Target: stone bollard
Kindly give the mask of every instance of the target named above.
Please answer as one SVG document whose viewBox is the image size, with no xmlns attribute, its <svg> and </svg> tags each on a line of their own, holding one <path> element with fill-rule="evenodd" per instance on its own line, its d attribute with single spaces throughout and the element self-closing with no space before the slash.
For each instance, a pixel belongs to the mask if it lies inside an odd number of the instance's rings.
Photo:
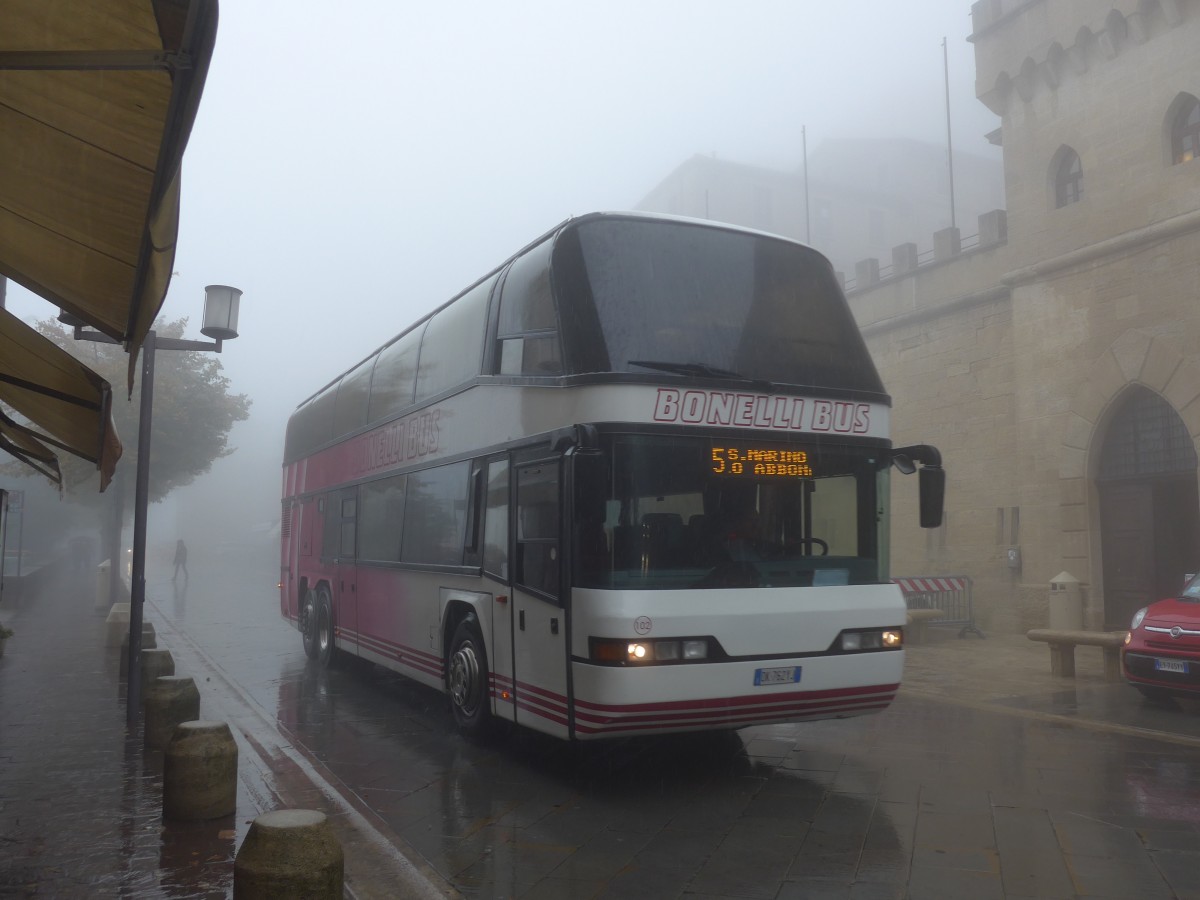
<svg viewBox="0 0 1200 900">
<path fill-rule="evenodd" d="M 141 662 L 141 684 L 145 686 L 153 683 L 157 677 L 175 675 L 175 666 L 173 658 L 169 650 L 165 649 L 152 648 L 143 650 L 140 656 Z M 143 703 L 146 695 L 143 690 Z"/>
<path fill-rule="evenodd" d="M 237 747 L 228 725 L 223 722 L 197 720 L 180 723 L 176 728 L 164 752 L 163 781 L 163 818 L 192 821 L 213 819 L 232 814 L 236 811 L 237 777 Z"/>
<path fill-rule="evenodd" d="M 187 676 L 166 675 L 157 677 L 147 686 L 145 697 L 144 744 L 152 750 L 165 750 L 177 726 L 182 723 L 199 719 L 200 695 L 193 679 Z"/>
<path fill-rule="evenodd" d="M 115 603 L 111 607 L 106 618 L 106 645 L 112 647 L 120 646 L 124 635 L 127 642 L 130 617 L 130 603 Z"/>
<path fill-rule="evenodd" d="M 314 900 L 337 900 L 343 896 L 344 856 L 342 849 L 325 814 L 315 810 L 285 809 L 262 814 L 255 819 L 235 857 L 233 897 L 237 900 L 272 900 L 279 897 L 302 897 Z"/>
</svg>

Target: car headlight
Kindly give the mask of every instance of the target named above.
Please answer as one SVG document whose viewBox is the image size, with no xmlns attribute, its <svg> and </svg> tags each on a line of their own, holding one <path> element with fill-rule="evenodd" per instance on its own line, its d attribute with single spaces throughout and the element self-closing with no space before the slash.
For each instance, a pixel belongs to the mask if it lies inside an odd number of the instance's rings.
<svg viewBox="0 0 1200 900">
<path fill-rule="evenodd" d="M 1148 608 L 1144 607 L 1135 612 L 1131 622 L 1130 629 L 1132 631 L 1137 629 L 1141 625 L 1147 614 Z"/>
</svg>

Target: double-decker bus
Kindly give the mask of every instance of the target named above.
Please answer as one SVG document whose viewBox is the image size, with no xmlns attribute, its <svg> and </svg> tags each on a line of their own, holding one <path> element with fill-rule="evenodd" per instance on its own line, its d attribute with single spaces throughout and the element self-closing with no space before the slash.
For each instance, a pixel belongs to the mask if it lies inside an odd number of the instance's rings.
<svg viewBox="0 0 1200 900">
<path fill-rule="evenodd" d="M 785 238 L 709 222 L 630 213 L 601 213 L 569 218 L 301 403 L 287 425 L 283 474 L 281 613 L 300 630 L 307 654 L 323 666 L 338 653 L 361 657 L 447 693 L 460 730 L 476 734 L 500 719 L 573 741 L 859 715 L 885 708 L 897 693 L 903 666 L 904 600 L 889 578 L 890 472 L 919 470 L 922 526 L 940 524 L 944 475 L 937 450 L 926 445 L 894 449 L 888 436 L 890 402 L 829 263 L 814 250 Z"/>
</svg>

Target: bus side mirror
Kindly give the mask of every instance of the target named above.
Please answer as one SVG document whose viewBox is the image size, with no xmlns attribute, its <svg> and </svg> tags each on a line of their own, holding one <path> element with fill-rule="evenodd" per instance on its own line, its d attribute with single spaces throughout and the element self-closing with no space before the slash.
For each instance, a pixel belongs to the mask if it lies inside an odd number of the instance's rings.
<svg viewBox="0 0 1200 900">
<path fill-rule="evenodd" d="M 921 528 L 936 528 L 941 526 L 943 519 L 945 484 L 945 470 L 939 466 L 926 466 L 921 468 L 918 474 L 919 480 L 919 514 Z"/>
</svg>

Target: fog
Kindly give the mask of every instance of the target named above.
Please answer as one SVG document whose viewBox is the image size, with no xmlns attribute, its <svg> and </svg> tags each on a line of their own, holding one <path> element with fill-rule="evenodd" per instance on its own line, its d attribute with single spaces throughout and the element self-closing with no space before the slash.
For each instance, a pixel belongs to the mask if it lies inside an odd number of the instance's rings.
<svg viewBox="0 0 1200 900">
<path fill-rule="evenodd" d="M 974 67 L 967 0 L 871 1 L 852 4 L 611 1 L 590 5 L 524 0 L 512 4 L 318 3 L 227 0 L 222 6 L 216 49 L 184 162 L 182 219 L 173 281 L 161 315 L 199 323 L 205 283 L 226 283 L 244 290 L 239 339 L 226 344 L 222 359 L 234 390 L 252 397 L 251 417 L 232 432 L 233 455 L 152 512 L 163 532 L 193 534 L 231 516 L 247 525 L 277 519 L 282 441 L 285 419 L 298 402 L 542 232 L 574 213 L 632 207 L 679 164 L 697 153 L 793 172 L 829 138 L 902 136 L 945 146 L 946 130 L 942 38 L 947 40 L 955 152 L 994 153 L 982 136 L 999 123 L 974 97 Z M 26 319 L 55 315 L 56 309 L 10 285 L 9 308 Z"/>
</svg>

